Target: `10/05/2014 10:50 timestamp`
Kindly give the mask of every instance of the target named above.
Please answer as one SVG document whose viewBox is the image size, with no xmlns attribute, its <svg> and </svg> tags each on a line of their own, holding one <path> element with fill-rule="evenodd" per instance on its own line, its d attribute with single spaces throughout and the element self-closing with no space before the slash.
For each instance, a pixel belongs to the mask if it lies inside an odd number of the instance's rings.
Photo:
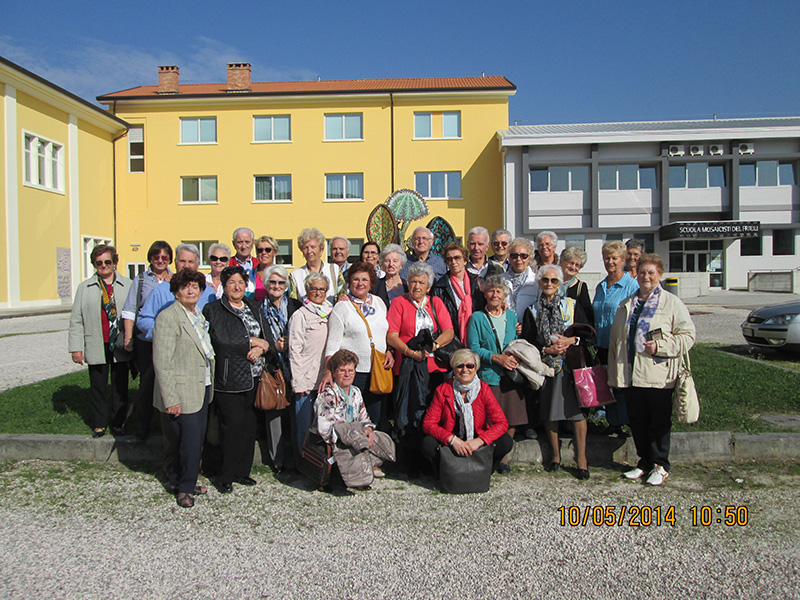
<svg viewBox="0 0 800 600">
<path fill-rule="evenodd" d="M 675 506 L 613 506 L 578 506 L 562 506 L 557 509 L 561 526 L 622 526 L 643 527 L 667 525 L 675 526 L 678 512 Z M 704 505 L 691 507 L 686 511 L 691 519 L 691 525 L 705 527 L 715 525 L 746 527 L 749 521 L 749 509 L 745 506 L 717 506 Z"/>
</svg>

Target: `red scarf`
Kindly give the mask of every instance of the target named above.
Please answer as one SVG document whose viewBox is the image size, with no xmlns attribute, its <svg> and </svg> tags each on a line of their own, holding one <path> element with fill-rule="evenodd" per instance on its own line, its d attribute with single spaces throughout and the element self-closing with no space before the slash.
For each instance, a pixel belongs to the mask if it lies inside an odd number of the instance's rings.
<svg viewBox="0 0 800 600">
<path fill-rule="evenodd" d="M 450 279 L 451 285 L 459 299 L 460 303 L 458 310 L 458 328 L 459 338 L 462 343 L 466 344 L 466 336 L 468 321 L 473 311 L 473 304 L 471 296 L 471 285 L 468 273 L 465 271 L 463 275 L 464 288 L 462 292 L 461 287 L 455 278 L 451 274 Z"/>
</svg>

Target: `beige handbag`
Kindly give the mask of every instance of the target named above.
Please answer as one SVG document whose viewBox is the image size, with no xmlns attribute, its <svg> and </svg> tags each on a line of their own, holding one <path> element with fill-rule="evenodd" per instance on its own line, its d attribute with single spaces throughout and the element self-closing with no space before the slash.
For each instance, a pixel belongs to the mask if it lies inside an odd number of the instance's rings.
<svg viewBox="0 0 800 600">
<path fill-rule="evenodd" d="M 673 411 L 676 419 L 681 423 L 694 423 L 698 421 L 700 411 L 699 400 L 691 370 L 690 360 L 688 351 L 682 355 L 677 377 L 676 384 L 673 394 Z"/>
<path fill-rule="evenodd" d="M 385 353 L 381 352 L 376 349 L 373 341 L 370 327 L 360 308 L 352 300 L 351 302 L 355 310 L 365 323 L 371 347 L 370 391 L 375 394 L 390 394 L 393 389 L 393 374 L 391 369 L 384 369 Z"/>
</svg>

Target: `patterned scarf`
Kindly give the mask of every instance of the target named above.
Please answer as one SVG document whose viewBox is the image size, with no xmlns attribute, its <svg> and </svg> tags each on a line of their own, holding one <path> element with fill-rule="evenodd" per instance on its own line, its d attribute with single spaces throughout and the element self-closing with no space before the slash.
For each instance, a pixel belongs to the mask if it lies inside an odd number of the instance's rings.
<svg viewBox="0 0 800 600">
<path fill-rule="evenodd" d="M 109 330 L 108 351 L 113 354 L 116 346 L 116 342 L 119 332 L 119 327 L 118 314 L 114 294 L 114 283 L 116 280 L 116 273 L 111 284 L 107 284 L 98 273 L 97 277 L 101 287 L 102 293 L 102 307 L 107 317 L 109 324 Z"/>
<path fill-rule="evenodd" d="M 415 335 L 419 333 L 422 329 L 427 329 L 433 332 L 435 328 L 435 325 L 431 316 L 425 308 L 428 302 L 428 296 L 426 295 L 423 299 L 422 303 L 418 304 L 409 294 L 407 298 L 416 309 L 415 324 Z"/>
<path fill-rule="evenodd" d="M 344 389 L 334 382 L 333 386 L 337 397 L 345 401 L 345 410 L 344 419 L 346 423 L 353 423 L 356 419 L 356 402 L 355 386 L 351 384 L 349 395 Z"/>
<path fill-rule="evenodd" d="M 480 390 L 481 381 L 476 375 L 469 384 L 463 384 L 454 378 L 453 382 L 455 407 L 456 413 L 459 417 L 459 437 L 465 441 L 474 439 L 475 435 L 475 431 L 472 404 L 477 397 Z"/>
<path fill-rule="evenodd" d="M 285 295 L 282 296 L 278 307 L 271 301 L 269 297 L 265 298 L 263 304 L 263 310 L 266 318 L 269 324 L 273 339 L 277 341 L 280 337 L 285 337 L 288 325 L 288 301 Z"/>
<path fill-rule="evenodd" d="M 460 301 L 458 311 L 458 318 L 459 340 L 465 342 L 467 338 L 467 327 L 469 319 L 473 311 L 473 304 L 471 294 L 471 282 L 468 274 L 464 271 L 463 278 L 464 288 L 462 289 L 455 277 L 450 276 L 450 284 Z"/>
<path fill-rule="evenodd" d="M 514 309 L 516 305 L 516 299 L 520 291 L 528 276 L 528 271 L 527 267 L 522 273 L 515 273 L 510 268 L 506 273 L 508 282 L 510 283 L 512 290 L 510 296 L 510 308 Z"/>
<path fill-rule="evenodd" d="M 552 345 L 551 337 L 555 335 L 563 335 L 565 329 L 565 325 L 561 310 L 561 298 L 559 294 L 555 294 L 552 300 L 548 302 L 543 295 L 540 297 L 537 321 L 538 340 L 543 348 Z M 563 354 L 557 355 L 544 354 L 544 362 L 558 372 L 562 369 L 563 361 Z"/>
<path fill-rule="evenodd" d="M 331 303 L 327 299 L 321 304 L 316 304 L 312 302 L 307 298 L 303 300 L 303 305 L 309 310 L 321 318 L 325 320 L 329 317 L 333 307 Z"/>
<path fill-rule="evenodd" d="M 209 333 L 209 324 L 200 311 L 195 307 L 194 312 L 189 310 L 181 304 L 186 314 L 200 341 L 206 360 L 209 361 L 214 357 L 214 352 Z"/>
<path fill-rule="evenodd" d="M 662 289 L 659 284 L 651 293 L 648 297 L 638 319 L 634 341 L 636 353 L 644 353 L 644 345 L 647 340 L 647 334 L 649 331 L 651 321 L 656 311 Z M 633 309 L 629 311 L 627 323 L 627 329 L 630 330 L 631 321 L 634 311 Z"/>
<path fill-rule="evenodd" d="M 368 293 L 367 299 L 363 301 L 357 298 L 351 294 L 347 295 L 351 301 L 356 307 L 361 309 L 361 311 L 366 318 L 376 313 L 376 309 L 372 305 L 372 295 Z"/>
</svg>

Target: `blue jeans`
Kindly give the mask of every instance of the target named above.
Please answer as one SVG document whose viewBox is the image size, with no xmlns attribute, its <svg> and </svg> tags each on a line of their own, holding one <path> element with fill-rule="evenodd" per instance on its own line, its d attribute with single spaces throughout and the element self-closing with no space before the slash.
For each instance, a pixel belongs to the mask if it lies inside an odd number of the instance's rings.
<svg viewBox="0 0 800 600">
<path fill-rule="evenodd" d="M 306 435 L 314 420 L 314 401 L 317 394 L 316 390 L 312 390 L 305 394 L 295 394 L 295 419 L 296 445 L 297 455 L 299 458 L 299 451 L 302 446 Z"/>
</svg>

